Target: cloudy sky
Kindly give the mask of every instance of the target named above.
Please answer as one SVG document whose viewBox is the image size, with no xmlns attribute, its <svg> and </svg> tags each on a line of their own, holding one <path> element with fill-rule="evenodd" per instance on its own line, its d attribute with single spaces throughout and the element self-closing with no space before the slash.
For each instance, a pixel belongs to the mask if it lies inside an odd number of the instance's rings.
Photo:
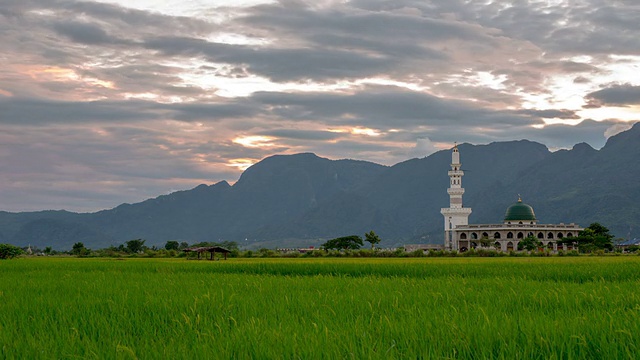
<svg viewBox="0 0 640 360">
<path fill-rule="evenodd" d="M 386 0 L 327 1 L 323 0 L 93 0 L 0 0 L 0 210 L 17 211 L 52 209 L 95 211 L 221 180 L 235 181 L 246 167 L 269 155 L 312 152 L 324 157 L 361 159 L 389 165 L 414 157 L 422 157 L 460 141 L 478 144 L 525 138 L 543 143 L 555 151 L 584 141 L 599 149 L 609 136 L 626 129 L 640 118 L 640 4 L 638 0 Z"/>
</svg>

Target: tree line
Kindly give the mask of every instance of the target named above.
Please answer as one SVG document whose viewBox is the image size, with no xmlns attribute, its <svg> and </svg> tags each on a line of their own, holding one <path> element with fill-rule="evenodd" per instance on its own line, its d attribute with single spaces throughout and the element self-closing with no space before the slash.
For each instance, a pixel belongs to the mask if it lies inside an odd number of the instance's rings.
<svg viewBox="0 0 640 360">
<path fill-rule="evenodd" d="M 32 248 L 32 252 L 36 254 L 51 255 L 65 254 L 83 257 L 113 257 L 130 256 L 163 257 L 189 256 L 181 250 L 191 247 L 198 247 L 217 246 L 225 248 L 231 251 L 230 256 L 235 257 L 320 256 L 407 256 L 403 248 L 395 249 L 391 251 L 382 251 L 375 248 L 381 239 L 373 230 L 364 234 L 364 239 L 357 235 L 344 236 L 328 240 L 321 245 L 320 249 L 305 253 L 297 253 L 278 251 L 264 248 L 256 251 L 250 250 L 241 251 L 237 242 L 233 241 L 205 242 L 198 242 L 191 245 L 184 241 L 168 240 L 161 249 L 155 246 L 149 247 L 145 245 L 146 239 L 133 239 L 119 245 L 96 250 L 89 249 L 81 242 L 75 243 L 70 251 L 63 252 L 47 247 L 43 250 Z M 571 245 L 576 253 L 612 252 L 615 248 L 613 241 L 614 237 L 605 226 L 598 223 L 593 223 L 575 236 L 556 240 L 558 245 Z M 541 241 L 532 235 L 520 241 L 518 245 L 518 250 L 532 252 L 545 250 Z M 0 259 L 10 259 L 24 254 L 26 249 L 7 244 L 0 244 Z M 422 256 L 417 252 L 429 256 L 456 256 L 456 252 L 447 252 L 443 250 L 426 252 L 417 249 L 411 256 Z M 464 256 L 492 256 L 491 250 L 477 249 Z M 364 242 L 368 242 L 371 250 L 363 250 Z M 630 247 L 627 251 L 639 251 L 640 247 Z"/>
</svg>

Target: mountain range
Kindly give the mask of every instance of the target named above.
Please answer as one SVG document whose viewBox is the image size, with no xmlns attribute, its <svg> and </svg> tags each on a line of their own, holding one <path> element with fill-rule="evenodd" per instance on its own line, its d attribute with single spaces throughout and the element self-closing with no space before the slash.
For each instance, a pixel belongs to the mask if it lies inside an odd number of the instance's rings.
<svg viewBox="0 0 640 360">
<path fill-rule="evenodd" d="M 374 231 L 383 239 L 382 246 L 395 246 L 412 243 L 442 243 L 443 223 L 440 208 L 448 206 L 448 172 L 451 159 L 451 150 L 443 150 L 424 158 L 412 159 L 390 166 L 355 160 L 329 160 L 310 153 L 271 156 L 248 168 L 233 186 L 224 181 L 162 196 L 134 204 L 123 204 L 112 209 L 91 213 L 52 211 L 14 213 L 0 212 L 0 242 L 68 250 L 77 241 L 91 248 L 101 248 L 140 238 L 147 240 L 146 244 L 161 246 L 168 240 L 194 242 L 230 240 L 248 248 L 269 247 L 316 246 L 330 238 Z M 639 236 L 640 214 L 640 123 L 636 123 L 631 129 L 610 137 L 603 149 L 597 150 L 584 143 L 578 144 L 571 149 L 552 152 L 544 145 L 525 140 L 476 145 L 462 144 L 458 146 L 465 175 L 463 181 L 465 206 L 473 208 L 469 223 L 501 223 L 506 208 L 517 200 L 518 194 L 534 209 L 540 223 L 576 223 L 585 226 L 597 221 L 610 228 L 616 237 L 631 238 Z"/>
</svg>

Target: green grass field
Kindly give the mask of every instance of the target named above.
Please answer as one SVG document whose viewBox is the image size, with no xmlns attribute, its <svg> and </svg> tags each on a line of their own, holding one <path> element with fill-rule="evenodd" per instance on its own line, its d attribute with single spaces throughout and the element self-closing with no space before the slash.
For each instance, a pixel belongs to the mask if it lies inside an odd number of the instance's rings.
<svg viewBox="0 0 640 360">
<path fill-rule="evenodd" d="M 620 359 L 640 357 L 640 256 L 613 257 L 529 258 L 298 259 L 232 259 L 228 261 L 187 261 L 183 259 L 125 259 L 25 258 L 0 262 L 0 359 L 26 358 L 81 359 L 137 358 L 310 359 L 468 358 L 529 359 Z"/>
</svg>

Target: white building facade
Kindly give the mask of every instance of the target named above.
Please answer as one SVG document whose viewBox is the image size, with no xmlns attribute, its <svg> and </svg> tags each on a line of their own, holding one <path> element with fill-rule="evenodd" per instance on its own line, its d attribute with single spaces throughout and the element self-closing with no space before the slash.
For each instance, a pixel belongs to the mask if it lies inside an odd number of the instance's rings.
<svg viewBox="0 0 640 360">
<path fill-rule="evenodd" d="M 444 217 L 444 231 L 445 237 L 444 246 L 446 250 L 457 250 L 458 246 L 455 235 L 455 229 L 462 226 L 468 225 L 468 218 L 472 211 L 472 209 L 463 206 L 462 197 L 465 191 L 462 187 L 462 178 L 464 173 L 461 169 L 460 154 L 456 144 L 453 149 L 452 154 L 451 170 L 447 171 L 450 178 L 450 186 L 447 191 L 450 198 L 450 204 L 449 208 L 442 208 L 441 213 Z"/>
<path fill-rule="evenodd" d="M 532 207 L 522 202 L 521 198 L 514 204 L 507 208 L 503 222 L 499 224 L 468 225 L 468 217 L 471 213 L 471 208 L 463 207 L 462 196 L 464 192 L 461 181 L 464 173 L 461 169 L 460 154 L 456 145 L 452 152 L 452 158 L 451 169 L 448 173 L 450 178 L 450 186 L 448 190 L 450 198 L 450 208 L 442 208 L 441 213 L 444 217 L 444 249 L 464 252 L 473 248 L 486 248 L 507 251 L 517 250 L 519 242 L 530 236 L 536 237 L 548 250 L 572 250 L 571 245 L 558 245 L 557 241 L 565 237 L 577 236 L 583 229 L 576 224 L 539 224 Z"/>
</svg>

